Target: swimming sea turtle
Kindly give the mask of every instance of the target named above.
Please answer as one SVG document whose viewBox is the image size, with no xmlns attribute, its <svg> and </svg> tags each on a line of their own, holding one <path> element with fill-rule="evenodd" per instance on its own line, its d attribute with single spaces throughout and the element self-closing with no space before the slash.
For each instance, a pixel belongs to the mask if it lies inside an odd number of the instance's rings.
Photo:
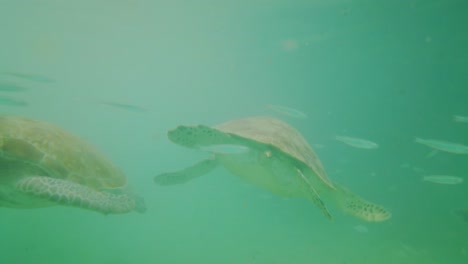
<svg viewBox="0 0 468 264">
<path fill-rule="evenodd" d="M 132 211 L 145 212 L 145 206 L 143 200 L 135 195 L 125 192 L 126 178 L 122 171 L 118 168 L 94 147 L 84 140 L 73 135 L 54 125 L 45 122 L 14 116 L 0 115 L 0 207 L 23 208 L 32 208 L 62 205 L 85 208 L 104 213 L 126 213 Z"/>
<path fill-rule="evenodd" d="M 269 117 L 251 117 L 231 121 L 212 127 L 203 125 L 187 126 L 180 126 L 168 132 L 168 138 L 173 142 L 189 148 L 209 150 L 214 153 L 214 157 L 202 161 L 179 171 L 169 172 L 158 175 L 154 178 L 155 182 L 160 185 L 171 185 L 183 183 L 209 172 L 219 164 L 223 165 L 228 171 L 256 185 L 266 189 L 275 194 L 286 197 L 303 197 L 308 199 L 321 209 L 321 210 L 330 220 L 332 217 L 323 201 L 322 197 L 334 202 L 341 210 L 363 220 L 377 222 L 387 220 L 392 215 L 381 206 L 365 200 L 344 187 L 332 182 L 328 177 L 319 159 L 310 146 L 299 132 L 294 128 L 281 120 Z"/>
</svg>

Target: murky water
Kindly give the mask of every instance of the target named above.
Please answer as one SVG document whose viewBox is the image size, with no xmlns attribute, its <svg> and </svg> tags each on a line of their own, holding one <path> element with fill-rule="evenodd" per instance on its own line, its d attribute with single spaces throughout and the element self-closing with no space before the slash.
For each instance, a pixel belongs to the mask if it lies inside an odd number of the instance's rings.
<svg viewBox="0 0 468 264">
<path fill-rule="evenodd" d="M 125 172 L 134 191 L 144 198 L 148 209 L 145 214 L 103 215 L 92 211 L 62 206 L 33 209 L 0 208 L 0 263 L 98 263 L 102 264 L 147 263 L 319 263 L 323 264 L 382 263 L 468 263 L 468 224 L 460 213 L 468 208 L 467 155 L 439 152 L 415 142 L 415 138 L 432 138 L 468 145 L 468 124 L 454 121 L 453 116 L 468 116 L 468 33 L 465 1 L 379 1 L 355 0 L 265 1 L 147 1 L 140 0 L 92 1 L 6 1 L 0 1 L 0 113 L 28 117 L 53 123 L 94 144 Z M 183 168 L 210 155 L 175 145 L 166 138 L 166 131 L 182 124 L 215 125 L 232 119 L 266 114 L 280 118 L 298 129 L 315 150 L 332 180 L 389 209 L 393 215 L 387 222 L 369 223 L 351 217 L 330 205 L 333 221 L 327 220 L 314 205 L 305 199 L 283 198 L 249 184 L 220 167 L 186 184 L 165 187 L 156 185 L 152 178 L 158 174 Z M 334 139 L 337 135 L 365 139 L 379 144 L 375 149 L 353 148 Z M 423 176 L 450 175 L 465 178 L 463 183 L 451 185 L 423 182 Z"/>
</svg>

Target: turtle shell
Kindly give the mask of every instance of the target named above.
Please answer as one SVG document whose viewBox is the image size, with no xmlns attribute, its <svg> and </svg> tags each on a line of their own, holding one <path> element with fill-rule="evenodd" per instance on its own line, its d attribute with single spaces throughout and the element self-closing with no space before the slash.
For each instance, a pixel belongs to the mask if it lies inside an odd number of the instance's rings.
<svg viewBox="0 0 468 264">
<path fill-rule="evenodd" d="M 225 133 L 231 134 L 256 141 L 261 143 L 270 145 L 277 148 L 284 153 L 301 162 L 310 168 L 325 184 L 334 189 L 333 184 L 329 178 L 320 160 L 308 143 L 298 130 L 286 123 L 278 119 L 270 117 L 252 117 L 248 118 L 234 120 L 223 123 L 213 127 Z"/>
<path fill-rule="evenodd" d="M 46 122 L 21 117 L 2 115 L 0 119 L 0 162 L 7 170 L 0 177 L 1 182 L 10 181 L 31 175 L 36 175 L 62 179 L 81 184 L 98 190 L 119 188 L 126 185 L 126 178 L 123 172 L 110 161 L 97 149 L 82 139 L 56 126 Z"/>
</svg>

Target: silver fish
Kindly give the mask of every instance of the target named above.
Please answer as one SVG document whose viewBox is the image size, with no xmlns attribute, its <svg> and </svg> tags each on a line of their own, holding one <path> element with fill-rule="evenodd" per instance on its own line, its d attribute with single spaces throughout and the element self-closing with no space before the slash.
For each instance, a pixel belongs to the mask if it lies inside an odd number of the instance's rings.
<svg viewBox="0 0 468 264">
<path fill-rule="evenodd" d="M 468 123 L 468 116 L 454 115 L 453 117 L 453 121 L 463 123 Z"/>
<path fill-rule="evenodd" d="M 280 114 L 292 117 L 299 119 L 305 119 L 309 117 L 303 112 L 299 110 L 292 108 L 284 106 L 278 105 L 274 105 L 270 104 L 266 106 L 268 107 L 268 108 Z"/>
<path fill-rule="evenodd" d="M 439 151 L 435 149 L 431 150 L 428 154 L 427 153 L 425 157 L 427 158 L 431 158 L 435 156 L 439 153 Z"/>
<path fill-rule="evenodd" d="M 367 149 L 373 149 L 378 148 L 379 145 L 377 143 L 367 140 L 359 138 L 350 137 L 344 136 L 335 136 L 335 139 L 344 143 L 348 145 L 356 148 Z"/>
<path fill-rule="evenodd" d="M 0 82 L 0 91 L 5 92 L 22 92 L 27 90 L 28 89 L 22 86 L 19 86 L 13 83 L 5 82 Z"/>
<path fill-rule="evenodd" d="M 357 226 L 353 226 L 353 229 L 358 232 L 361 233 L 368 233 L 369 231 L 369 230 L 366 226 L 362 225 L 355 225 Z"/>
<path fill-rule="evenodd" d="M 458 216 L 462 218 L 465 222 L 468 222 L 468 208 L 465 208 L 461 209 L 457 209 L 452 212 L 454 213 Z"/>
<path fill-rule="evenodd" d="M 4 105 L 13 106 L 28 106 L 29 104 L 25 101 L 18 99 L 10 97 L 0 96 L 0 104 Z"/>
<path fill-rule="evenodd" d="M 453 185 L 462 183 L 464 181 L 463 178 L 455 176 L 443 175 L 428 175 L 430 176 L 425 176 L 423 177 L 423 181 L 426 181 L 439 184 Z"/>
<path fill-rule="evenodd" d="M 463 145 L 461 144 L 450 142 L 431 139 L 429 139 L 415 138 L 415 142 L 418 143 L 425 145 L 434 149 L 455 154 L 468 154 L 468 146 Z"/>
<path fill-rule="evenodd" d="M 147 112 L 147 109 L 139 106 L 124 103 L 114 102 L 101 102 L 101 104 L 125 110 L 135 112 Z"/>
<path fill-rule="evenodd" d="M 45 83 L 50 83 L 54 82 L 54 80 L 47 77 L 36 75 L 19 73 L 11 72 L 2 72 L 0 74 L 4 75 L 11 76 L 18 78 L 25 79 L 32 81 L 40 82 Z"/>
</svg>

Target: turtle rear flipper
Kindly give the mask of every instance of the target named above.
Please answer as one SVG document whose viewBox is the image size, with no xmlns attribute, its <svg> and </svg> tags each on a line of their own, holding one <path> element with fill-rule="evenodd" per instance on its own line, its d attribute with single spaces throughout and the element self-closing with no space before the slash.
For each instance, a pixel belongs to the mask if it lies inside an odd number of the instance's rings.
<svg viewBox="0 0 468 264">
<path fill-rule="evenodd" d="M 304 181 L 307 185 L 309 188 L 306 192 L 307 197 L 314 205 L 318 207 L 325 216 L 330 220 L 334 219 L 328 210 L 325 204 L 318 193 L 310 182 L 305 176 L 300 169 L 296 168 L 296 170 L 299 175 Z"/>
<path fill-rule="evenodd" d="M 383 207 L 381 205 L 375 204 L 366 200 L 342 186 L 335 184 L 336 190 L 330 193 L 331 198 L 337 205 L 341 209 L 345 212 L 353 216 L 369 222 L 381 222 L 386 220 L 391 217 L 391 213 Z"/>
<path fill-rule="evenodd" d="M 312 203 L 320 209 L 324 216 L 325 215 L 329 220 L 333 220 L 333 216 L 331 214 L 328 210 L 325 204 L 320 197 L 311 193 L 309 193 L 309 195 L 307 197 Z"/>
<path fill-rule="evenodd" d="M 193 165 L 178 171 L 168 172 L 160 174 L 154 177 L 155 184 L 166 186 L 164 185 L 173 185 L 182 184 L 199 177 L 208 173 L 214 169 L 219 163 L 213 158 L 209 158 L 211 159 L 206 159 L 199 162 Z"/>
<path fill-rule="evenodd" d="M 17 190 L 27 194 L 42 198 L 58 204 L 78 207 L 88 209 L 95 210 L 105 214 L 114 213 L 114 214 L 125 213 L 135 210 L 139 212 L 144 212 L 146 208 L 142 198 L 132 196 L 125 194 L 114 194 L 106 192 L 102 192 L 86 186 L 76 183 L 59 179 L 41 176 L 29 176 L 19 180 L 16 184 Z"/>
</svg>

